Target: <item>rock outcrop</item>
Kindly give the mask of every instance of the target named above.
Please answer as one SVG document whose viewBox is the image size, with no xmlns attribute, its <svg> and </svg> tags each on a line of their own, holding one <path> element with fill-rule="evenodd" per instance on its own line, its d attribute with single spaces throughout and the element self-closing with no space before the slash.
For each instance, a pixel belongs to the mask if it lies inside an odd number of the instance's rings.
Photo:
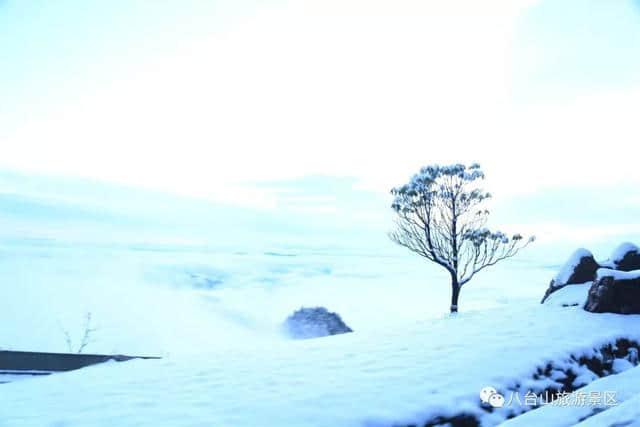
<svg viewBox="0 0 640 427">
<path fill-rule="evenodd" d="M 325 307 L 314 307 L 310 308 L 302 308 L 296 311 L 286 319 L 283 325 L 283 329 L 287 335 L 294 339 L 306 339 L 353 332 L 342 320 L 337 313 L 329 312 Z"/>
<path fill-rule="evenodd" d="M 640 314 L 640 270 L 626 272 L 602 268 L 597 271 L 597 275 L 589 291 L 587 300 L 584 306 L 585 310 L 590 312 L 599 313 Z"/>
<path fill-rule="evenodd" d="M 640 314 L 640 248 L 634 244 L 626 242 L 618 246 L 606 261 L 596 262 L 591 252 L 585 249 L 578 249 L 565 264 L 549 285 L 541 302 L 544 303 L 548 301 L 551 294 L 569 285 L 589 283 L 589 289 L 583 300 L 584 304 L 580 303 L 585 310 L 596 313 Z M 581 299 L 578 294 L 570 293 L 572 301 Z M 572 306 L 577 304 L 563 304 L 565 298 L 558 301 L 563 305 Z"/>
</svg>

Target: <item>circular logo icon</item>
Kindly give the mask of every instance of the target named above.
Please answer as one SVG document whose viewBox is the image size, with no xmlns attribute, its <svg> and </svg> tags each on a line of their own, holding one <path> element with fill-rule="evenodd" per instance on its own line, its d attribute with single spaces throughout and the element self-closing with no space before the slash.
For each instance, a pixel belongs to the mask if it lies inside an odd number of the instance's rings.
<svg viewBox="0 0 640 427">
<path fill-rule="evenodd" d="M 504 398 L 501 394 L 497 393 L 493 393 L 489 398 L 489 403 L 492 407 L 497 408 L 503 407 L 505 402 Z"/>
<path fill-rule="evenodd" d="M 479 395 L 482 402 L 485 403 L 489 403 L 490 396 L 497 393 L 497 390 L 492 387 L 488 386 L 483 388 L 482 388 Z"/>
</svg>

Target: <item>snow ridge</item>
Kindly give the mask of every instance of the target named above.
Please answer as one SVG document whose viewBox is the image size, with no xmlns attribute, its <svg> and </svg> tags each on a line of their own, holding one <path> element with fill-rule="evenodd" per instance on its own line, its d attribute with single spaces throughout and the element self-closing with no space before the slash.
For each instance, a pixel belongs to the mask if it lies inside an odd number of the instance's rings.
<svg viewBox="0 0 640 427">
<path fill-rule="evenodd" d="M 611 277 L 615 280 L 633 280 L 640 279 L 640 270 L 628 271 L 623 271 L 615 270 L 608 268 L 599 268 L 596 273 L 596 279 L 599 280 L 605 277 Z"/>
</svg>

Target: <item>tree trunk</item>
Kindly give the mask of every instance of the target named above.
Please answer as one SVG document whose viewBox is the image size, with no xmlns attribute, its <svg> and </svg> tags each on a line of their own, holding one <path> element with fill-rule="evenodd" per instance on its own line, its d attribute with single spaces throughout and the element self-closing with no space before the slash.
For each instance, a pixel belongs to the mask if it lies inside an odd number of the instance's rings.
<svg viewBox="0 0 640 427">
<path fill-rule="evenodd" d="M 460 286 L 457 280 L 457 278 L 452 278 L 451 286 L 452 286 L 451 306 L 450 309 L 451 313 L 457 313 L 458 311 L 458 300 L 460 292 Z"/>
</svg>

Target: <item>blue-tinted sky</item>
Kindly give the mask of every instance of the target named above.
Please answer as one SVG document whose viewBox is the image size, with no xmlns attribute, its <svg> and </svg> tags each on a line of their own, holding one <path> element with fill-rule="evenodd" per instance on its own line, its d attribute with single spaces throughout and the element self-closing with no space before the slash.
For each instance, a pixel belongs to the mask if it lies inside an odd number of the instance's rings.
<svg viewBox="0 0 640 427">
<path fill-rule="evenodd" d="M 519 19 L 514 46 L 515 51 L 514 62 L 515 95 L 520 102 L 554 102 L 563 101 L 593 92 L 616 91 L 637 88 L 640 82 L 640 1 L 565 0 L 559 1 L 543 1 L 533 6 Z"/>
<path fill-rule="evenodd" d="M 392 2 L 355 0 L 313 1 L 119 1 L 105 2 L 0 0 L 0 167 L 20 171 L 84 177 L 200 197 L 262 209 L 282 208 L 338 215 L 332 205 L 339 203 L 340 218 L 385 225 L 386 215 L 375 216 L 376 207 L 385 203 L 388 189 L 407 179 L 418 167 L 425 164 L 480 161 L 488 174 L 487 186 L 495 193 L 500 223 L 524 226 L 548 237 L 613 234 L 637 229 L 634 215 L 640 176 L 637 172 L 637 113 L 640 109 L 640 8 L 637 1 L 557 0 L 423 2 L 415 0 Z"/>
</svg>

